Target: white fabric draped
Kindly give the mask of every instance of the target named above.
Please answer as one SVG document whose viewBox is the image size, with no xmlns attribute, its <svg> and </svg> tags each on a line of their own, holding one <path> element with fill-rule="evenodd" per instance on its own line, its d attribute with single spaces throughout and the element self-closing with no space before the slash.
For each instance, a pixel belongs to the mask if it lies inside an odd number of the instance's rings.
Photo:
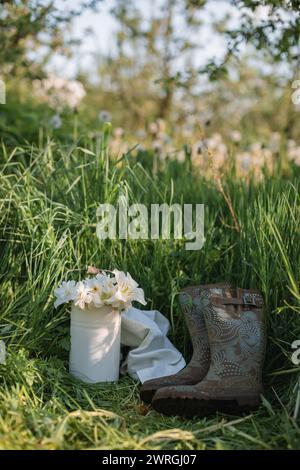
<svg viewBox="0 0 300 470">
<path fill-rule="evenodd" d="M 185 361 L 182 355 L 173 345 L 167 337 L 170 325 L 168 320 L 159 311 L 155 310 L 146 311 L 132 307 L 122 314 L 121 333 L 121 344 L 130 347 L 129 354 L 121 366 L 121 373 L 127 373 L 133 378 L 138 380 L 142 383 L 148 380 L 176 373 L 185 366 Z"/>
</svg>

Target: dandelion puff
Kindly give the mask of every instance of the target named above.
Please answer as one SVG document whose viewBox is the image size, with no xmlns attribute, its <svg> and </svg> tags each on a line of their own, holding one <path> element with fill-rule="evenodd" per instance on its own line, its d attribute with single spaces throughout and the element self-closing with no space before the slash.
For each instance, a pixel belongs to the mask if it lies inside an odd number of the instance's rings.
<svg viewBox="0 0 300 470">
<path fill-rule="evenodd" d="M 51 118 L 49 122 L 50 126 L 54 129 L 57 129 L 61 127 L 62 123 L 61 117 L 58 113 Z"/>
<path fill-rule="evenodd" d="M 111 122 L 112 118 L 111 114 L 107 110 L 103 110 L 99 113 L 98 117 L 101 122 Z"/>
</svg>

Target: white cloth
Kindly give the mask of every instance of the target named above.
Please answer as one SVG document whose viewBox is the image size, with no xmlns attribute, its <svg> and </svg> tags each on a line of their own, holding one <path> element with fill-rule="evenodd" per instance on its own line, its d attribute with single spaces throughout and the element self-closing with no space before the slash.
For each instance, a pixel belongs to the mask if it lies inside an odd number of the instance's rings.
<svg viewBox="0 0 300 470">
<path fill-rule="evenodd" d="M 126 359 L 121 366 L 121 372 L 128 374 L 142 383 L 148 380 L 177 373 L 180 370 L 185 367 L 185 361 L 181 353 L 177 350 L 166 336 L 169 330 L 169 321 L 159 311 L 155 310 L 146 311 L 132 307 L 122 314 L 121 333 L 121 344 L 131 348 Z"/>
</svg>

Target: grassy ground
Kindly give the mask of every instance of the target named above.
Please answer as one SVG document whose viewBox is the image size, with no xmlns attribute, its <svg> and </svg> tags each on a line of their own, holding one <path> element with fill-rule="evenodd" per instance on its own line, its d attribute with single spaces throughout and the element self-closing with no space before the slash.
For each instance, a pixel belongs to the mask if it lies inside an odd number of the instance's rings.
<svg viewBox="0 0 300 470">
<path fill-rule="evenodd" d="M 299 221 L 299 169 L 288 166 L 282 157 L 274 176 L 265 175 L 265 179 L 259 183 L 238 181 L 232 169 L 222 176 L 222 188 L 192 171 L 189 162 L 167 162 L 165 168 L 152 173 L 152 155 L 143 154 L 138 159 L 126 158 L 117 164 L 108 160 L 105 150 L 84 142 L 69 148 L 51 142 L 40 148 L 22 146 L 14 149 L 0 148 L 0 272 L 1 286 L 0 309 L 0 338 L 6 342 L 8 350 L 7 363 L 0 366 L 0 448 L 33 449 L 39 448 L 70 449 L 96 448 L 109 449 L 257 449 L 300 448 L 299 408 L 300 392 L 299 368 L 291 363 L 291 341 L 300 338 L 300 305 L 299 282 L 300 252 Z M 268 347 L 265 368 L 265 396 L 259 410 L 251 415 L 240 417 L 220 415 L 202 419 L 187 420 L 163 417 L 139 402 L 138 385 L 129 378 L 122 379 L 117 385 L 98 386 L 79 383 L 68 375 L 69 317 L 68 308 L 53 309 L 53 288 L 65 277 L 78 279 L 89 263 L 109 269 L 117 267 L 130 272 L 145 289 L 149 309 L 155 307 L 169 317 L 172 325 L 171 338 L 187 357 L 190 353 L 189 339 L 177 301 L 177 294 L 181 287 L 192 282 L 201 283 L 230 280 L 243 287 L 259 287 L 265 296 L 268 325 Z M 185 251 L 183 241 L 99 241 L 95 234 L 96 208 L 100 202 L 116 202 L 120 193 L 127 193 L 131 202 L 154 203 L 205 203 L 205 241 L 201 251 Z"/>
</svg>

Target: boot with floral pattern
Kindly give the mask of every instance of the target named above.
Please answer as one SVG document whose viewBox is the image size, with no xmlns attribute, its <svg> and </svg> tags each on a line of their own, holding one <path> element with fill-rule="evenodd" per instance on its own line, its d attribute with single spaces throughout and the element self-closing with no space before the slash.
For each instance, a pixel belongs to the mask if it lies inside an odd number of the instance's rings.
<svg viewBox="0 0 300 470">
<path fill-rule="evenodd" d="M 153 396 L 158 389 L 166 386 L 185 385 L 192 385 L 197 383 L 203 379 L 207 373 L 210 365 L 210 352 L 206 327 L 204 319 L 204 310 L 208 304 L 207 300 L 212 296 L 218 298 L 229 297 L 231 294 L 230 285 L 226 283 L 217 284 L 194 286 L 187 287 L 180 293 L 179 298 L 180 303 L 191 338 L 193 349 L 193 355 L 191 360 L 186 367 L 176 374 L 146 381 L 141 387 L 140 392 L 141 399 L 146 403 L 151 403 Z"/>
<path fill-rule="evenodd" d="M 156 393 L 152 402 L 153 406 L 156 410 L 168 415 L 203 416 L 215 411 L 234 413 L 256 409 L 260 402 L 260 395 L 263 391 L 262 380 L 262 371 L 265 348 L 265 331 L 263 301 L 261 294 L 257 291 L 237 288 L 235 294 L 231 298 L 211 296 L 204 310 L 204 316 L 207 329 L 211 354 L 211 364 L 206 377 L 194 386 L 185 385 L 160 388 Z"/>
</svg>

